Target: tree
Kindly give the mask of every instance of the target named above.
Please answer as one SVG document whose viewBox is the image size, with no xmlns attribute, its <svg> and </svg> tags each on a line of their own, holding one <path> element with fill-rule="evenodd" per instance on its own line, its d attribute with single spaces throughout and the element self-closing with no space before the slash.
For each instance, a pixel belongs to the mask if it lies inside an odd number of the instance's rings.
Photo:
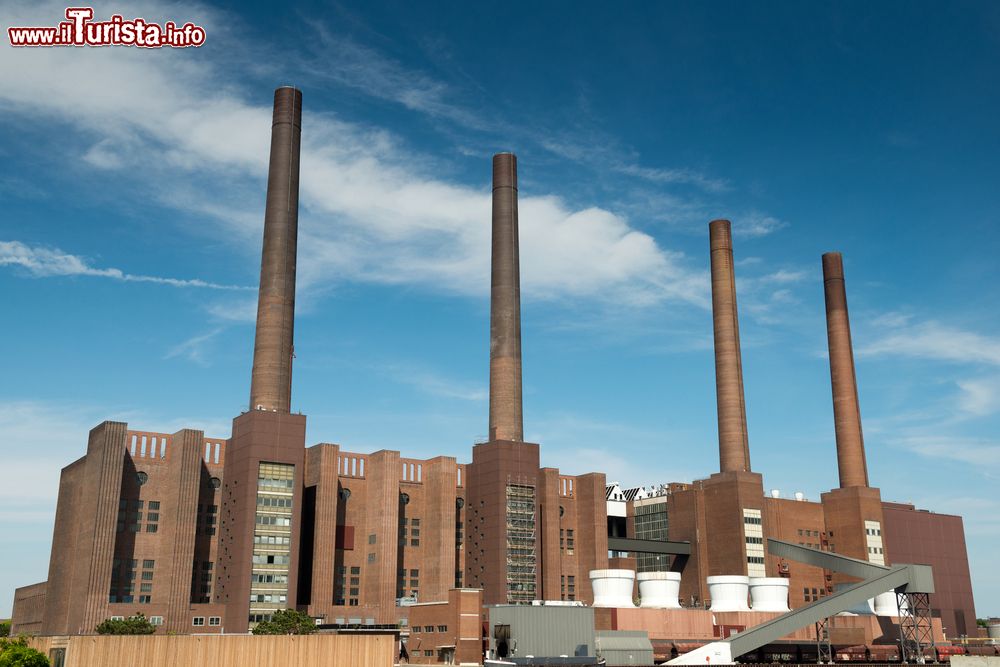
<svg viewBox="0 0 1000 667">
<path fill-rule="evenodd" d="M 301 635 L 315 633 L 316 627 L 314 619 L 307 614 L 293 609 L 277 610 L 272 616 L 271 620 L 258 623 L 253 630 L 253 635 Z"/>
<path fill-rule="evenodd" d="M 105 635 L 146 635 L 155 633 L 156 628 L 141 612 L 135 615 L 124 619 L 107 619 L 101 622 L 95 629 L 98 634 Z"/>
<path fill-rule="evenodd" d="M 5 637 L 0 637 L 0 667 L 49 667 L 50 663 L 44 654 L 28 646 L 27 641 L 23 636 L 12 640 Z"/>
<path fill-rule="evenodd" d="M 0 638 L 4 638 L 10 635 L 11 624 L 11 620 L 0 621 Z"/>
</svg>

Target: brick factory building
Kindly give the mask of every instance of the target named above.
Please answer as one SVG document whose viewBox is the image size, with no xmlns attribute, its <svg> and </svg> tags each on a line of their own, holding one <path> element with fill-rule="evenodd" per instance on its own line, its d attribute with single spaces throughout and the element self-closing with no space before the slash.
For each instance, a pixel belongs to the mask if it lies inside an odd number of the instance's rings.
<svg viewBox="0 0 1000 667">
<path fill-rule="evenodd" d="M 305 445 L 306 416 L 290 412 L 302 93 L 286 86 L 275 93 L 258 311 L 248 410 L 234 419 L 229 439 L 210 438 L 195 429 L 168 434 L 134 430 L 109 420 L 91 430 L 85 456 L 62 469 L 48 581 L 17 589 L 12 630 L 46 635 L 87 634 L 104 618 L 144 613 L 164 632 L 244 632 L 280 608 L 299 608 L 329 625 L 417 624 L 422 644 L 414 661 L 436 661 L 439 654 L 479 655 L 480 624 L 469 622 L 470 606 L 552 600 L 593 602 L 589 572 L 609 567 L 609 536 L 690 542 L 691 557 L 612 553 L 613 562 L 629 562 L 641 571 L 680 570 L 684 604 L 701 607 L 707 599 L 707 575 L 788 576 L 793 608 L 830 594 L 839 580 L 823 570 L 768 555 L 767 536 L 805 544 L 882 564 L 892 561 L 934 564 L 937 590 L 932 602 L 952 635 L 972 633 L 975 619 L 961 518 L 938 515 L 883 501 L 867 476 L 840 254 L 823 255 L 840 486 L 812 502 L 765 493 L 762 475 L 750 468 L 730 224 L 720 220 L 710 224 L 710 241 L 721 469 L 704 480 L 624 491 L 607 483 L 602 472 L 569 477 L 539 464 L 539 445 L 523 442 L 516 156 L 506 152 L 493 156 L 493 183 L 489 441 L 474 445 L 469 464 L 446 455 L 418 461 L 394 451 L 348 452 L 333 444 Z"/>
</svg>

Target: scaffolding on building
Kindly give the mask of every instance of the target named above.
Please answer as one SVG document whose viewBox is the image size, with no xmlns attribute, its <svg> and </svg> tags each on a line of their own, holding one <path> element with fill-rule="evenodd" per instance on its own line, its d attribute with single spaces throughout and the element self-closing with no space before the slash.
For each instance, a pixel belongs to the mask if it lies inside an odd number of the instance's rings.
<svg viewBox="0 0 1000 667">
<path fill-rule="evenodd" d="M 535 489 L 533 485 L 508 483 L 506 489 L 506 496 L 507 598 L 509 603 L 530 602 L 535 599 L 536 579 L 536 567 L 535 536 L 536 520 Z"/>
</svg>

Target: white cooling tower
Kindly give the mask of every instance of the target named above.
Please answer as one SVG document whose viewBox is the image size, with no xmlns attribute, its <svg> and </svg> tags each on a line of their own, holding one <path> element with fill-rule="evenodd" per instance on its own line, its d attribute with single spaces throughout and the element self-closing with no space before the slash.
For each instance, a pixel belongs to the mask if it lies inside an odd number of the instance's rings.
<svg viewBox="0 0 1000 667">
<path fill-rule="evenodd" d="M 734 575 L 707 576 L 707 581 L 711 603 L 710 611 L 717 612 L 740 611 L 750 611 L 747 600 L 750 578 L 746 576 Z"/>
<path fill-rule="evenodd" d="M 789 584 L 789 579 L 778 577 L 755 577 L 749 579 L 749 588 L 751 600 L 751 606 L 754 611 L 779 612 L 789 612 L 788 602 Z"/>
<path fill-rule="evenodd" d="M 876 616 L 893 617 L 899 617 L 899 609 L 897 599 L 896 591 L 889 591 L 878 595 L 874 598 L 874 612 Z"/>
<path fill-rule="evenodd" d="M 639 584 L 640 606 L 644 608 L 665 608 L 676 609 L 680 608 L 678 597 L 681 578 L 681 574 L 677 572 L 646 572 L 636 574 Z"/>
<path fill-rule="evenodd" d="M 635 608 L 632 594 L 636 574 L 633 570 L 618 569 L 590 570 L 590 576 L 594 599 L 593 607 L 616 608 Z"/>
<path fill-rule="evenodd" d="M 837 614 L 843 616 L 854 616 L 861 615 L 870 616 L 874 614 L 874 598 L 871 598 Z M 835 593 L 839 593 L 845 588 L 853 584 L 845 583 L 839 583 L 834 586 Z"/>
</svg>

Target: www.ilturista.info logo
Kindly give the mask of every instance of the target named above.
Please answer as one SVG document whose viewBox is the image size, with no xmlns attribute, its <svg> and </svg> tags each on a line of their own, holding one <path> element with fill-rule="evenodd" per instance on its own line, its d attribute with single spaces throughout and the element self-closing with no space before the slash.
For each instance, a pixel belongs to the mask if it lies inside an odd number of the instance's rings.
<svg viewBox="0 0 1000 667">
<path fill-rule="evenodd" d="M 127 20 L 121 15 L 112 15 L 108 21 L 93 21 L 94 12 L 91 7 L 70 7 L 65 10 L 66 20 L 53 27 L 8 27 L 8 34 L 11 45 L 17 47 L 92 46 L 133 46 L 145 48 L 178 47 L 200 47 L 206 40 L 205 28 L 188 22 L 181 26 L 170 20 L 162 25 L 139 18 Z"/>
</svg>

